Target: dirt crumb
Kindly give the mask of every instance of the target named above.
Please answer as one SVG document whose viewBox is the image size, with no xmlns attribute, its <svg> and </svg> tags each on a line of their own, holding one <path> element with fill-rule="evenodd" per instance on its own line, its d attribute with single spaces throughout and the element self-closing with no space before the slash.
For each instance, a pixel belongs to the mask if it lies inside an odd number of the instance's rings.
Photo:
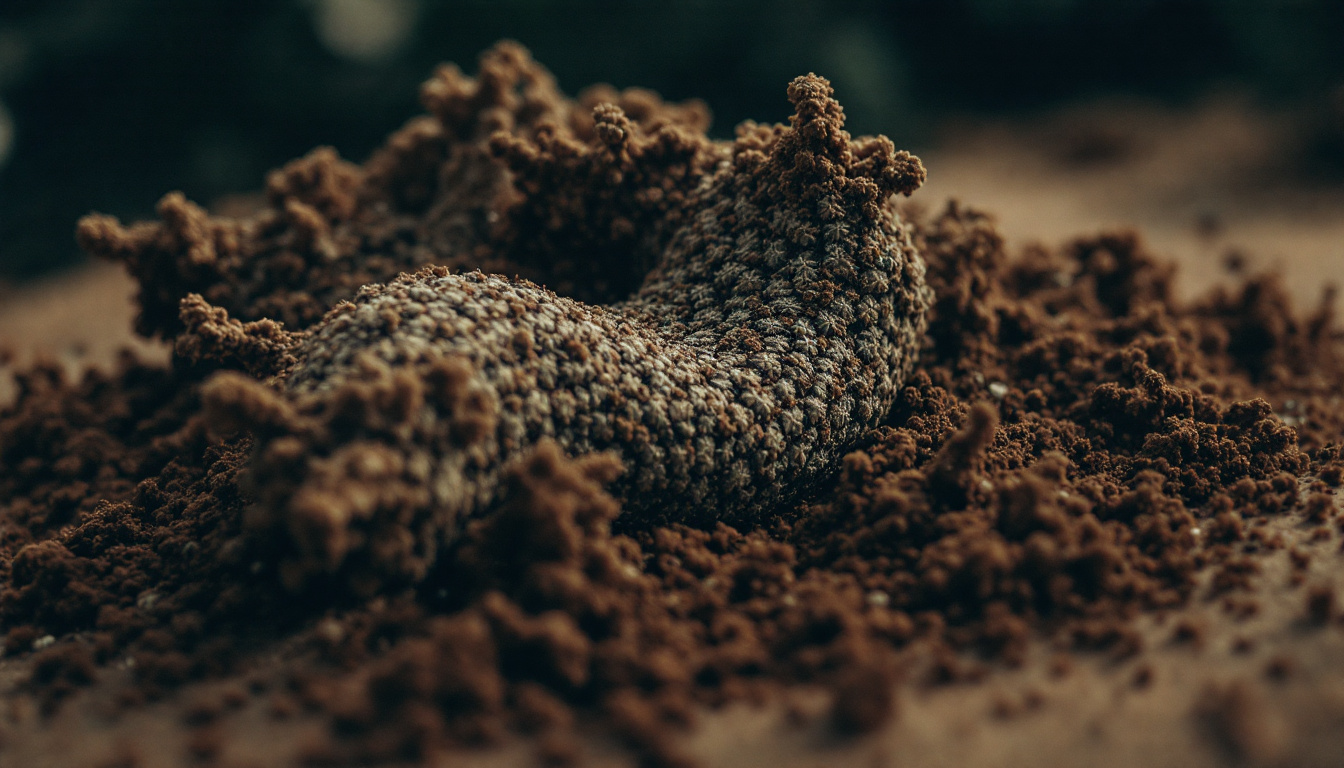
<svg viewBox="0 0 1344 768">
<path fill-rule="evenodd" d="M 1285 727 L 1265 705 L 1262 691 L 1243 681 L 1235 681 L 1225 684 L 1209 684 L 1203 691 L 1196 702 L 1194 713 L 1210 738 L 1233 760 L 1257 763 L 1273 759 L 1285 746 Z"/>
</svg>

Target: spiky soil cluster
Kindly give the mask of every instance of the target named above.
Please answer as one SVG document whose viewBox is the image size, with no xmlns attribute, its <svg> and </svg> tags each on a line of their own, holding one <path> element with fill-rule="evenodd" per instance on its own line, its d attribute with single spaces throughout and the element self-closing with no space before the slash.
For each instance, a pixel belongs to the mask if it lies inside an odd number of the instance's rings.
<svg viewBox="0 0 1344 768">
<path fill-rule="evenodd" d="M 79 230 L 91 250 L 124 260 L 142 282 L 141 329 L 175 338 L 180 355 L 171 371 L 137 365 L 69 385 L 47 368 L 25 373 L 18 402 L 0 415 L 0 617 L 8 652 L 29 660 L 25 691 L 54 713 L 129 656 L 136 681 L 117 698 L 126 708 L 195 680 L 224 677 L 249 683 L 183 711 L 193 761 L 229 758 L 219 726 L 239 704 L 261 696 L 277 720 L 305 711 L 329 723 L 327 738 L 274 752 L 276 763 L 365 764 L 427 758 L 455 745 L 495 742 L 511 729 L 534 735 L 540 757 L 551 764 L 582 759 L 575 718 L 592 716 L 657 765 L 681 762 L 677 738 L 701 706 L 772 696 L 783 686 L 813 682 L 834 690 L 836 727 L 869 730 L 892 716 L 893 688 L 904 674 L 923 684 L 976 679 L 986 664 L 1019 664 L 1033 636 L 1125 656 L 1144 652 L 1130 623 L 1136 614 L 1244 591 L 1252 552 L 1275 545 L 1258 527 L 1272 516 L 1297 515 L 1332 536 L 1329 488 L 1344 479 L 1341 339 L 1328 310 L 1299 314 L 1270 277 L 1184 304 L 1172 296 L 1171 270 L 1125 233 L 1009 255 L 989 218 L 954 205 L 899 230 L 868 204 L 903 186 L 877 173 L 886 145 L 840 143 L 830 101 L 802 92 L 797 130 L 745 127 L 731 148 L 703 139 L 703 110 L 661 104 L 644 92 L 565 100 L 516 46 L 487 53 L 478 79 L 445 68 L 424 90 L 431 116 L 411 122 L 361 169 L 319 153 L 273 176 L 268 207 L 248 220 L 216 219 L 170 195 L 163 222 L 125 228 L 95 216 Z M 834 475 L 820 477 L 797 498 L 763 487 L 731 525 L 713 522 L 726 508 L 671 489 L 643 495 L 636 455 L 567 455 L 529 418 L 531 390 L 499 393 L 503 377 L 464 353 L 467 321 L 497 343 L 497 370 L 543 370 L 537 306 L 579 307 L 530 285 L 461 274 L 467 265 L 526 275 L 566 296 L 625 308 L 583 314 L 595 328 L 582 346 L 638 340 L 651 375 L 658 350 L 779 361 L 770 338 L 817 339 L 810 376 L 828 359 L 809 302 L 745 304 L 746 332 L 722 328 L 735 291 L 772 298 L 726 244 L 749 230 L 775 236 L 788 259 L 846 237 L 922 254 L 933 299 L 916 366 L 901 385 L 875 378 L 864 399 L 875 412 Z M 460 471 L 462 487 L 498 488 L 450 540 L 434 482 Z M 857 273 L 854 334 L 838 342 L 865 368 L 878 347 L 861 345 L 863 331 L 909 315 L 859 312 L 879 283 Z M 769 210 L 813 212 L 839 225 L 796 244 Z M 857 180 L 838 220 L 815 206 L 845 188 L 836 178 Z M 778 331 L 764 308 L 810 323 L 813 336 Z M 468 296 L 502 294 L 494 313 L 471 319 Z M 1331 601 L 1314 600 L 1313 628 L 1337 622 Z M 820 281 L 804 260 L 786 262 L 785 274 Z M 453 263 L 398 281 L 394 273 L 432 265 L 444 253 Z M 787 435 L 772 467 L 789 467 L 795 438 Z M 790 140 L 810 158 L 784 172 Z M 803 403 L 795 369 L 777 374 Z M 696 526 L 657 520 L 659 504 Z M 684 314 L 649 318 L 648 307 L 675 307 Z M 1201 570 L 1213 570 L 1209 593 L 1196 588 Z M 291 648 L 276 671 L 267 650 Z M 460 469 L 434 465 L 448 455 L 464 457 Z M 760 215 L 759 230 L 728 226 Z M 330 526 L 331 509 L 355 524 Z M 527 440 L 538 448 L 506 461 Z"/>
</svg>

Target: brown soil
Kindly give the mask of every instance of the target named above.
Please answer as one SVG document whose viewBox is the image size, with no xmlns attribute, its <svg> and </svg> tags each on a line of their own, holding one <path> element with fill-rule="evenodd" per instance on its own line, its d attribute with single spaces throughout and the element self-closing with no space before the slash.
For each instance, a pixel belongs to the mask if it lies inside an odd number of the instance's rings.
<svg viewBox="0 0 1344 768">
<path fill-rule="evenodd" d="M 407 582 L 287 579 L 283 566 L 305 539 L 255 503 L 289 472 L 277 444 L 290 439 L 296 463 L 361 444 L 364 465 L 342 468 L 341 494 L 378 496 L 391 486 L 368 462 L 368 445 L 401 456 L 409 403 L 439 397 L 456 370 L 411 364 L 354 377 L 327 399 L 307 443 L 267 429 L 285 421 L 286 400 L 261 395 L 233 411 L 201 405 L 255 355 L 273 320 L 303 331 L 361 286 L 437 260 L 522 275 L 589 302 L 613 302 L 638 285 L 650 262 L 628 256 L 649 217 L 666 220 L 679 183 L 655 176 L 659 199 L 574 166 L 541 178 L 518 165 L 524 146 L 564 153 L 601 139 L 590 116 L 598 102 L 615 102 L 646 135 L 696 136 L 707 124 L 702 109 L 598 89 L 569 102 L 521 52 L 505 46 L 488 55 L 477 80 L 446 69 L 425 86 L 428 117 L 411 122 L 362 168 L 319 152 L 270 178 L 266 207 L 244 219 L 213 218 L 175 195 L 164 199 L 162 223 L 127 227 L 96 217 L 80 227 L 87 248 L 126 262 L 140 287 L 139 330 L 177 341 L 179 354 L 68 380 L 55 365 L 20 364 L 12 404 L 0 413 L 0 609 L 5 646 L 0 752 L 25 765 L 354 765 L 452 761 L 753 765 L 891 761 L 895 764 L 1329 765 L 1341 748 L 1344 621 L 1336 490 L 1342 481 L 1344 347 L 1328 303 L 1300 305 L 1274 276 L 1231 274 L 1225 287 L 1178 295 L 1172 267 L 1127 230 L 1046 246 L 1009 247 L 992 219 L 956 203 L 905 208 L 934 298 L 919 364 L 880 423 L 857 439 L 826 483 L 775 506 L 757 528 L 658 526 L 627 515 L 607 489 L 622 467 L 607 454 L 567 457 L 547 443 L 505 468 L 501 496 Z M 228 311 L 203 355 L 201 326 L 177 310 L 190 293 Z M 0 318 L 4 331 L 54 303 L 32 300 Z M 246 413 L 251 432 L 224 438 L 229 414 Z"/>
</svg>

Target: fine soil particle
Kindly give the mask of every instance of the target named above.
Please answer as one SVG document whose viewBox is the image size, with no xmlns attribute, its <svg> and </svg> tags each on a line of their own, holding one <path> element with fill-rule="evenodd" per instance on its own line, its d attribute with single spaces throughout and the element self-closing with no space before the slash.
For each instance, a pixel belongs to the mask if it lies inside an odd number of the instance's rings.
<svg viewBox="0 0 1344 768">
<path fill-rule="evenodd" d="M 245 219 L 214 218 L 176 193 L 163 198 L 160 222 L 124 226 L 102 215 L 81 221 L 78 238 L 88 251 L 123 262 L 140 283 L 138 330 L 176 343 L 171 366 L 124 360 L 118 370 L 67 382 L 52 365 L 21 371 L 16 403 L 0 412 L 0 623 L 6 653 L 27 657 L 26 688 L 49 713 L 114 666 L 132 671 L 117 706 L 132 709 L 194 681 L 247 675 L 249 654 L 282 642 L 292 650 L 282 674 L 183 710 L 194 758 L 209 763 L 220 751 L 219 713 L 258 697 L 275 719 L 318 716 L 326 736 L 304 747 L 309 762 L 349 766 L 422 758 L 447 746 L 496 743 L 512 731 L 532 735 L 546 765 L 580 761 L 579 717 L 599 723 L 654 765 L 685 764 L 677 741 L 701 707 L 767 699 L 793 684 L 829 689 L 837 731 L 868 732 L 898 714 L 894 686 L 981 680 L 990 664 L 1020 665 L 1033 637 L 1057 642 L 1056 676 L 1068 676 L 1073 654 L 1097 649 L 1121 661 L 1144 651 L 1133 617 L 1247 590 L 1274 538 L 1258 523 L 1296 511 L 1321 524 L 1331 517 L 1324 487 L 1301 493 L 1309 477 L 1340 484 L 1344 348 L 1329 305 L 1300 312 L 1273 276 L 1255 276 L 1187 303 L 1174 298 L 1172 268 L 1126 231 L 1009 254 L 990 217 L 956 204 L 899 224 L 885 198 L 918 182 L 886 140 L 842 137 L 837 103 L 805 93 L 792 128 L 743 125 L 733 147 L 704 138 L 709 116 L 699 104 L 671 105 L 646 92 L 592 88 L 571 101 L 520 47 L 504 43 L 485 55 L 476 78 L 445 66 L 422 89 L 426 108 L 360 167 L 321 149 L 270 176 L 265 209 Z M 812 208 L 823 222 L 798 242 L 852 242 L 866 221 L 923 261 L 928 294 L 897 291 L 887 301 L 925 301 L 917 363 L 875 395 L 864 418 L 816 438 L 837 457 L 795 455 L 768 430 L 705 424 L 711 465 L 720 441 L 759 448 L 744 489 L 764 502 L 722 520 L 717 503 L 619 479 L 635 457 L 539 438 L 497 454 L 478 449 L 507 419 L 463 355 L 367 357 L 307 394 L 286 389 L 285 377 L 366 286 L 425 268 L 420 281 L 478 268 L 551 286 L 528 299 L 620 306 L 655 272 L 675 233 L 761 217 L 751 206 L 703 200 L 704 194 L 775 195 L 780 210 Z M 1256 689 L 1240 682 L 1207 690 L 1192 716 L 1232 756 L 1263 757 L 1278 750 L 1277 731 L 1260 726 Z M 824 275 L 839 263 L 800 265 L 826 277 L 802 286 L 807 300 L 854 301 L 858 311 L 817 343 L 869 362 L 884 352 L 866 342 L 873 320 L 859 290 Z M 428 455 L 457 457 L 457 483 L 479 503 L 466 515 L 437 494 Z M 736 267 L 704 293 L 704 307 L 760 295 L 779 298 Z M 751 176 L 801 126 L 808 151 L 789 155 L 795 186 Z M 521 360 L 564 343 L 522 323 L 501 349 Z M 850 178 L 858 211 L 829 216 L 817 179 Z M 1336 614 L 1334 593 L 1321 586 L 1308 597 L 1307 620 L 1324 625 Z M 802 322 L 779 306 L 747 302 L 748 315 Z M 755 340 L 763 364 L 790 364 L 768 336 Z M 415 315 L 396 310 L 373 318 L 391 334 Z M 1202 646 L 1202 626 L 1177 626 L 1172 639 Z M 781 494 L 775 472 L 816 475 Z M 692 275 L 729 248 L 675 267 Z M 1039 695 L 1003 706 L 1006 714 L 1040 706 Z M 771 392 L 787 408 L 792 371 Z M 728 165 L 748 175 L 715 188 Z M 1154 685 L 1151 667 L 1140 667 L 1134 686 Z M 560 409 L 564 397 L 544 394 L 538 408 Z M 673 427 L 701 425 L 671 409 Z M 690 216 L 706 203 L 720 222 Z M 858 274 L 874 292 L 887 277 Z"/>
</svg>

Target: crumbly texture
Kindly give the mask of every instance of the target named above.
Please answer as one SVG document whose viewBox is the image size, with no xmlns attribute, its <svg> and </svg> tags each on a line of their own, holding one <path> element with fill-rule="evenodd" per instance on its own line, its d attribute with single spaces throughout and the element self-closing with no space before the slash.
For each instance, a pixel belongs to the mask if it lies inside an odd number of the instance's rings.
<svg viewBox="0 0 1344 768">
<path fill-rule="evenodd" d="M 118 245 L 147 288 L 146 312 L 182 353 L 168 370 L 127 361 L 122 371 L 68 384 L 47 367 L 23 375 L 18 403 L 0 413 L 0 622 L 8 651 L 29 665 L 22 691 L 53 717 L 130 658 L 136 661 L 116 700 L 124 713 L 200 679 L 246 682 L 217 699 L 180 705 L 196 761 L 228 751 L 213 729 L 239 701 L 261 700 L 277 723 L 304 713 L 323 724 L 321 735 L 275 761 L 357 766 L 429 758 L 447 748 L 527 734 L 546 764 L 581 763 L 585 722 L 619 736 L 650 765 L 685 765 L 681 737 L 703 707 L 772 699 L 801 683 L 831 692 L 830 724 L 839 733 L 865 732 L 897 718 L 896 687 L 976 682 L 993 668 L 1023 664 L 1032 639 L 1049 639 L 1060 652 L 1126 659 L 1146 654 L 1138 620 L 1205 602 L 1253 615 L 1260 555 L 1283 544 L 1265 523 L 1282 520 L 1339 536 L 1331 489 L 1342 481 L 1344 345 L 1329 308 L 1297 310 L 1273 277 L 1256 277 L 1187 303 L 1174 298 L 1171 268 L 1128 232 L 1010 254 L 989 217 L 953 203 L 933 215 L 910 215 L 908 238 L 925 262 L 932 299 L 917 365 L 840 462 L 839 471 L 744 522 L 665 523 L 644 515 L 613 454 L 570 455 L 549 440 L 501 465 L 496 498 L 447 542 L 421 511 L 433 506 L 430 473 L 409 446 L 433 455 L 485 445 L 502 422 L 487 380 L 456 356 L 373 356 L 285 393 L 260 381 L 277 369 L 301 367 L 303 345 L 325 331 L 320 317 L 358 288 L 341 282 L 367 267 L 359 255 L 307 261 L 312 291 L 267 247 L 299 232 L 273 208 L 245 222 L 201 221 L 242 232 L 235 270 L 185 277 L 194 252 L 165 224 L 135 225 Z M 1245 727 L 1260 709 L 1256 681 L 1210 687 L 1189 720 L 1234 756 L 1263 756 L 1276 737 Z M 403 153 L 399 172 L 381 174 L 376 198 L 417 200 L 425 228 L 450 152 Z M 607 232 L 595 255 L 637 249 L 626 230 L 562 224 L 546 247 L 528 251 L 536 282 L 557 287 L 581 272 L 582 252 L 557 258 L 554 279 L 543 271 L 552 248 Z M 502 114 L 493 95 L 412 123 L 417 135 L 461 136 L 456 127 Z M 1296 633 L 1340 631 L 1336 592 L 1308 580 Z M 474 285 L 455 264 L 383 287 L 355 305 L 452 277 L 454 286 Z M 323 527 L 329 509 L 382 510 L 384 526 Z M 522 253 L 514 240 L 485 235 L 474 252 L 483 265 Z M 346 553 L 335 582 L 311 574 L 331 548 Z M 1185 622 L 1166 630 L 1181 647 L 1202 645 L 1200 625 Z M 1041 706 L 1038 695 L 1004 699 L 1000 719 Z M 778 142 L 783 132 L 747 126 L 738 144 Z M 679 120 L 677 108 L 660 105 L 635 121 Z M 481 193 L 487 209 L 527 192 Z M 478 93 L 478 81 L 453 76 L 459 93 Z M 607 199 L 598 174 L 588 177 L 593 201 Z M 1291 674 L 1291 664 L 1269 660 L 1266 676 Z M 628 295 L 559 294 L 616 303 Z M 1136 671 L 1134 687 L 1167 684 Z M 488 54 L 486 72 L 517 50 Z M 359 172 L 368 180 L 387 148 Z M 504 136 L 499 150 L 532 141 Z"/>
<path fill-rule="evenodd" d="M 248 218 L 214 217 L 179 193 L 167 194 L 159 204 L 160 221 L 123 226 L 111 217 L 93 214 L 80 222 L 76 237 L 88 253 L 122 262 L 139 283 L 137 332 L 174 339 L 183 329 L 179 302 L 194 293 L 243 323 L 271 319 L 296 332 L 317 323 L 340 300 L 352 298 L 360 288 L 430 264 L 531 278 L 567 296 L 592 303 L 623 298 L 642 282 L 650 262 L 631 258 L 632 246 L 648 232 L 648 222 L 670 220 L 705 168 L 720 160 L 704 134 L 709 114 L 702 103 L 666 104 L 650 91 L 593 86 L 571 100 L 557 89 L 553 77 L 518 44 L 505 42 L 483 54 L 478 75 L 470 78 L 454 65 L 442 65 L 420 89 L 427 115 L 409 121 L 360 167 L 341 159 L 330 148 L 320 148 L 267 176 L 264 209 Z M 603 104 L 617 107 L 632 125 L 626 155 L 593 163 L 574 156 L 597 137 L 594 110 Z M 514 179 L 529 193 L 521 201 Z"/>
<path fill-rule="evenodd" d="M 286 429 L 265 406 L 267 436 L 256 459 L 263 468 L 292 456 L 296 439 L 312 454 L 352 449 L 356 442 L 388 454 L 376 470 L 350 464 L 349 472 L 428 489 L 412 511 L 404 495 L 381 500 L 330 492 L 335 464 L 326 457 L 315 460 L 315 480 L 279 494 L 260 487 L 276 530 L 292 532 L 305 559 L 287 572 L 334 571 L 344 562 L 355 526 L 384 551 L 360 559 L 387 578 L 419 579 L 433 563 L 433 555 L 496 499 L 501 468 L 550 439 L 572 456 L 610 450 L 625 469 L 608 490 L 622 499 L 629 526 L 676 522 L 706 527 L 718 522 L 748 526 L 826 476 L 853 441 L 887 412 L 916 359 L 929 301 L 922 262 L 887 201 L 894 193 L 912 193 L 924 176 L 920 162 L 882 138 L 853 142 L 843 130 L 843 114 L 824 79 L 806 75 L 788 88 L 796 111 L 791 127 L 746 129 L 723 162 L 702 178 L 669 222 L 650 222 L 650 242 L 667 242 L 635 296 L 607 307 L 583 304 L 526 282 L 438 268 L 363 289 L 292 344 L 296 362 L 282 374 L 284 392 L 294 401 L 326 400 L 344 378 L 380 365 L 396 370 L 434 358 L 460 360 L 474 373 L 480 391 L 471 406 L 488 414 L 496 427 L 468 444 L 455 432 L 459 416 L 442 398 L 403 404 L 416 430 L 412 439 L 355 431 L 340 435 L 341 446 L 315 444 L 301 421 Z M 597 108 L 596 146 L 575 149 L 605 165 L 627 155 L 634 125 L 617 107 Z M 237 328 L 244 336 L 252 329 L 260 346 L 272 341 L 271 327 Z M 287 471 L 304 477 L 309 470 L 288 460 Z M 251 358 L 274 357 L 264 348 Z"/>
</svg>

